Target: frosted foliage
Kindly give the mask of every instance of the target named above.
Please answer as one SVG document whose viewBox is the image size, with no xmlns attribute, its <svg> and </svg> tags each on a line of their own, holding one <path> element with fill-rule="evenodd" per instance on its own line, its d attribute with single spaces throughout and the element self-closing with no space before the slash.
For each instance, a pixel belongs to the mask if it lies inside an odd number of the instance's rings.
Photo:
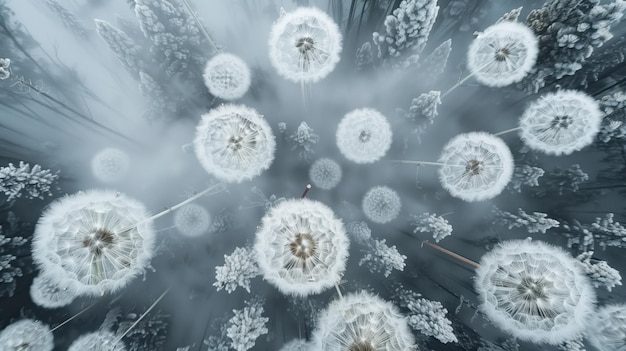
<svg viewBox="0 0 626 351">
<path fill-rule="evenodd" d="M 370 189 L 364 196 L 362 200 L 362 210 L 366 217 L 373 222 L 382 224 L 387 223 L 395 219 L 399 215 L 401 208 L 401 202 L 399 197 L 395 190 L 385 186 L 377 186 Z"/>
<path fill-rule="evenodd" d="M 342 170 L 339 164 L 334 160 L 327 158 L 321 158 L 314 162 L 309 171 L 309 177 L 314 186 L 321 189 L 330 190 L 338 185 L 342 177 Z"/>
<path fill-rule="evenodd" d="M 141 50 L 141 47 L 135 44 L 135 43 L 126 33 L 107 22 L 99 19 L 95 19 L 95 27 L 98 34 L 106 43 L 110 50 L 114 52 L 118 59 L 126 70 L 129 73 L 135 77 L 138 77 L 138 73 L 143 65 L 139 58 Z"/>
<path fill-rule="evenodd" d="M 270 319 L 262 316 L 263 308 L 259 303 L 246 307 L 242 310 L 232 310 L 235 314 L 228 322 L 227 335 L 231 340 L 230 346 L 237 351 L 245 351 L 250 349 L 255 345 L 256 339 L 260 336 L 268 333 L 268 330 L 265 325 Z"/>
<path fill-rule="evenodd" d="M 414 228 L 413 233 L 422 232 L 431 232 L 436 242 L 438 242 L 444 238 L 452 234 L 453 228 L 443 216 L 438 216 L 435 214 L 424 213 L 420 215 L 412 215 L 412 220 L 411 224 Z"/>
<path fill-rule="evenodd" d="M 319 135 L 315 134 L 312 128 L 310 128 L 306 122 L 301 122 L 298 127 L 295 133 L 289 136 L 290 139 L 293 145 L 291 150 L 298 150 L 298 158 L 303 160 L 308 161 L 314 152 L 313 147 L 319 140 Z"/>
<path fill-rule="evenodd" d="M 282 293 L 303 296 L 319 293 L 333 286 L 339 282 L 345 270 L 348 253 L 349 242 L 342 222 L 335 215 L 331 209 L 322 203 L 304 198 L 288 200 L 282 202 L 269 210 L 262 219 L 260 229 L 256 232 L 255 250 L 259 267 L 265 279 L 278 288 Z"/>
<path fill-rule="evenodd" d="M 453 196 L 469 202 L 487 200 L 499 195 L 511 179 L 514 167 L 513 157 L 507 145 L 499 138 L 490 134 L 481 132 L 472 132 L 458 135 L 452 139 L 444 146 L 438 162 L 445 164 L 439 168 L 439 178 L 442 185 Z"/>
<path fill-rule="evenodd" d="M 330 303 L 326 310 L 321 313 L 316 329 L 313 333 L 314 346 L 313 350 L 335 351 L 356 350 L 379 350 L 383 351 L 408 350 L 413 348 L 414 338 L 408 326 L 406 318 L 400 314 L 394 305 L 364 291 L 357 293 L 352 293 Z"/>
<path fill-rule="evenodd" d="M 0 192 L 4 193 L 7 197 L 7 201 L 11 201 L 22 196 L 29 199 L 38 198 L 43 199 L 45 195 L 51 195 L 51 186 L 58 180 L 58 175 L 53 173 L 49 170 L 42 169 L 40 165 L 36 165 L 31 168 L 29 164 L 21 161 L 17 168 L 10 162 L 7 167 L 0 167 Z"/>
<path fill-rule="evenodd" d="M 70 280 L 58 281 L 54 278 L 53 273 L 46 273 L 35 277 L 30 288 L 30 296 L 34 303 L 45 308 L 56 308 L 66 306 L 73 302 L 77 295 L 77 290 Z"/>
<path fill-rule="evenodd" d="M 559 227 L 560 223 L 556 220 L 547 217 L 547 214 L 538 212 L 533 212 L 532 214 L 528 214 L 520 208 L 518 209 L 517 214 L 509 213 L 511 212 L 502 211 L 496 207 L 493 211 L 496 218 L 494 222 L 498 224 L 506 225 L 509 229 L 516 228 L 524 228 L 529 233 L 540 233 L 545 234 L 548 229 Z"/>
<path fill-rule="evenodd" d="M 482 311 L 493 324 L 521 340 L 537 343 L 557 344 L 573 338 L 582 332 L 593 311 L 595 300 L 595 293 L 589 281 L 578 262 L 563 250 L 538 241 L 522 240 L 514 240 L 501 243 L 482 257 L 476 272 L 475 288 L 478 293 Z"/>
<path fill-rule="evenodd" d="M 7 217 L 9 225 L 4 227 L 0 226 L 0 297 L 7 295 L 12 298 L 16 287 L 17 278 L 23 276 L 22 268 L 24 264 L 22 259 L 28 255 L 28 240 L 21 236 L 16 235 L 19 229 L 17 217 L 10 211 Z"/>
<path fill-rule="evenodd" d="M 406 256 L 399 253 L 395 246 L 388 246 L 385 239 L 382 240 L 373 240 L 368 246 L 367 254 L 359 261 L 359 266 L 366 265 L 372 273 L 383 273 L 384 277 L 388 277 L 394 269 L 400 271 L 404 271 Z"/>
<path fill-rule="evenodd" d="M 503 87 L 522 80 L 533 67 L 537 59 L 538 51 L 538 40 L 531 30 L 526 26 L 517 22 L 504 21 L 491 26 L 477 36 L 470 45 L 468 52 L 468 60 L 467 64 L 472 76 L 485 85 L 493 87 Z"/>
<path fill-rule="evenodd" d="M 43 274 L 49 273 L 56 283 L 64 284 L 69 280 L 75 285 L 79 296 L 84 294 L 98 296 L 106 292 L 114 292 L 124 287 L 137 275 L 142 273 L 153 257 L 155 235 L 151 225 L 145 221 L 149 216 L 143 204 L 120 193 L 109 191 L 86 191 L 62 198 L 51 204 L 38 221 L 34 234 L 32 256 Z"/>
<path fill-rule="evenodd" d="M 234 55 L 226 53 L 221 53 L 212 57 L 207 63 L 205 67 L 203 76 L 204 82 L 210 93 L 219 98 L 227 100 L 237 99 L 243 96 L 249 89 L 251 82 L 251 75 L 247 64 L 241 59 Z"/>
<path fill-rule="evenodd" d="M 201 205 L 191 203 L 179 208 L 174 215 L 174 224 L 177 230 L 183 235 L 191 237 L 196 237 L 208 232 L 211 224 L 211 217 L 208 211 Z"/>
<path fill-rule="evenodd" d="M 306 341 L 307 340 L 299 339 L 295 339 L 285 344 L 281 347 L 279 351 L 313 351 L 311 347 L 311 344 Z"/>
<path fill-rule="evenodd" d="M 9 78 L 11 74 L 10 68 L 9 68 L 11 60 L 8 58 L 0 58 L 0 80 L 4 80 Z"/>
<path fill-rule="evenodd" d="M 529 105 L 520 119 L 521 139 L 531 148 L 551 155 L 567 155 L 579 150 L 591 144 L 599 131 L 603 116 L 598 103 L 591 97 L 582 92 L 571 90 L 562 90 L 555 93 L 545 94 L 538 100 Z"/>
<path fill-rule="evenodd" d="M 525 165 L 520 166 L 515 166 L 512 178 L 508 186 L 511 191 L 521 193 L 522 191 L 522 186 L 535 187 L 539 186 L 539 179 L 546 173 L 542 168 Z"/>
<path fill-rule="evenodd" d="M 598 308 L 593 315 L 588 325 L 588 329 L 586 335 L 591 344 L 596 347 L 599 351 L 626 351 L 626 305 L 622 304 L 616 304 L 614 305 L 609 305 Z"/>
<path fill-rule="evenodd" d="M 616 285 L 622 286 L 621 277 L 619 271 L 609 266 L 607 262 L 595 259 L 592 258 L 594 251 L 583 252 L 583 253 L 576 257 L 580 262 L 584 271 L 591 280 L 592 285 L 597 288 L 603 285 L 610 293 Z"/>
<path fill-rule="evenodd" d="M 94 351 L 126 351 L 127 349 L 122 341 L 118 340 L 118 336 L 108 331 L 99 331 L 86 334 L 81 336 L 72 343 L 68 349 L 68 351 L 83 351 L 87 350 Z"/>
<path fill-rule="evenodd" d="M 98 152 L 93 158 L 91 162 L 91 167 L 93 175 L 100 181 L 108 183 L 112 183 L 120 180 L 127 174 L 130 167 L 130 159 L 124 151 L 114 148 L 107 148 Z"/>
<path fill-rule="evenodd" d="M 271 63 L 281 76 L 295 82 L 315 82 L 327 76 L 335 67 L 339 60 L 342 47 L 342 38 L 338 27 L 335 23 L 327 14 L 316 8 L 308 7 L 301 7 L 289 13 L 284 14 L 273 24 L 269 39 L 269 54 Z"/>
<path fill-rule="evenodd" d="M 346 114 L 339 124 L 336 133 L 337 145 L 341 153 L 349 160 L 361 164 L 372 163 L 380 159 L 386 154 L 392 143 L 392 131 L 386 117 L 376 110 L 368 108 L 354 110 Z"/>
<path fill-rule="evenodd" d="M 410 311 L 408 318 L 408 324 L 415 330 L 417 330 L 426 335 L 436 337 L 441 343 L 458 342 L 452 328 L 451 321 L 446 318 L 447 311 L 440 302 L 432 301 L 422 298 L 417 298 L 408 300 L 407 307 Z"/>
<path fill-rule="evenodd" d="M 224 289 L 230 294 L 240 286 L 250 293 L 250 280 L 254 278 L 260 274 L 255 260 L 254 251 L 250 248 L 241 248 L 237 247 L 231 255 L 224 255 L 225 262 L 224 266 L 216 266 L 216 282 L 212 284 L 217 288 L 218 291 Z"/>
<path fill-rule="evenodd" d="M 275 138 L 269 125 L 262 116 L 253 109 L 242 105 L 223 105 L 203 115 L 197 128 L 194 143 L 194 148 L 197 158 L 208 173 L 225 182 L 232 183 L 238 183 L 242 181 L 251 179 L 269 168 L 274 159 L 275 145 Z"/>
<path fill-rule="evenodd" d="M 34 320 L 28 319 L 23 319 L 9 325 L 0 332 L 0 348 L 4 351 L 52 351 L 54 347 L 53 336 L 48 326 Z"/>
</svg>

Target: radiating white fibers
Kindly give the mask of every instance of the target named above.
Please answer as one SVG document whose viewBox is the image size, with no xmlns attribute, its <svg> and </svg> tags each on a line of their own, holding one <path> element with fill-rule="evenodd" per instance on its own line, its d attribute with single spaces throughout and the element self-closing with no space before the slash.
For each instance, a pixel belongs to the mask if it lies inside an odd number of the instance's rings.
<svg viewBox="0 0 626 351">
<path fill-rule="evenodd" d="M 269 209 L 263 218 L 261 225 L 257 232 L 254 246 L 257 258 L 257 262 L 265 280 L 276 286 L 284 294 L 304 296 L 319 293 L 338 284 L 345 270 L 348 253 L 349 242 L 342 222 L 338 219 L 330 208 L 320 202 L 304 198 L 287 200 Z"/>
<path fill-rule="evenodd" d="M 194 151 L 199 161 L 206 171 L 222 181 L 229 183 L 236 183 L 254 178 L 270 167 L 274 159 L 275 147 L 275 138 L 269 125 L 262 116 L 253 109 L 243 105 L 236 105 L 228 104 L 216 108 L 202 115 L 202 119 L 197 127 L 194 143 Z"/>
<path fill-rule="evenodd" d="M 392 142 L 392 131 L 386 117 L 376 110 L 369 108 L 362 108 L 348 112 L 339 123 L 336 134 L 337 145 L 341 153 L 348 159 L 356 163 L 364 164 L 376 162 L 385 155 L 390 147 Z"/>
<path fill-rule="evenodd" d="M 374 222 L 383 224 L 391 221 L 399 215 L 401 207 L 401 201 L 395 190 L 392 189 L 386 186 L 377 186 L 370 189 L 364 196 L 362 200 L 362 208 L 363 212 L 367 218 Z"/>
<path fill-rule="evenodd" d="M 507 145 L 499 138 L 490 134 L 481 132 L 472 132 L 458 135 L 450 140 L 444 147 L 438 162 L 445 164 L 439 168 L 439 176 L 441 185 L 453 196 L 469 202 L 487 200 L 499 195 L 511 179 L 514 168 L 513 157 Z"/>
<path fill-rule="evenodd" d="M 281 76 L 295 82 L 315 82 L 327 76 L 335 67 L 339 60 L 342 47 L 342 38 L 338 27 L 329 15 L 316 8 L 308 7 L 301 7 L 289 13 L 283 14 L 273 25 L 269 39 L 269 54 L 271 63 Z"/>
<path fill-rule="evenodd" d="M 586 328 L 594 308 L 595 292 L 577 260 L 561 249 L 539 241 L 523 240 L 503 241 L 482 257 L 476 272 L 475 287 L 481 303 L 480 308 L 494 325 L 519 339 L 536 343 L 558 344 L 574 338 Z"/>
<path fill-rule="evenodd" d="M 183 235 L 191 237 L 197 237 L 207 232 L 211 224 L 211 217 L 208 211 L 201 205 L 190 203 L 178 209 L 174 215 L 174 224 L 177 230 Z"/>
<path fill-rule="evenodd" d="M 205 84 L 211 94 L 225 100 L 231 100 L 241 98 L 248 90 L 251 83 L 251 75 L 247 64 L 236 55 L 225 53 L 219 53 L 211 58 L 205 66 L 203 76 Z"/>
<path fill-rule="evenodd" d="M 591 144 L 599 131 L 603 116 L 597 101 L 583 92 L 572 90 L 562 90 L 541 96 L 538 100 L 529 105 L 520 119 L 521 139 L 531 148 L 552 155 L 567 155 L 579 150 Z"/>
<path fill-rule="evenodd" d="M 493 87 L 503 87 L 522 80 L 535 64 L 538 54 L 538 40 L 532 30 L 523 24 L 511 21 L 503 21 L 489 27 L 475 38 L 469 47 L 467 64 L 472 76 L 483 84 Z"/>
<path fill-rule="evenodd" d="M 41 322 L 30 319 L 23 319 L 9 325 L 0 332 L 0 349 L 4 351 L 52 351 L 54 347 L 53 335 L 48 326 L 41 323 Z"/>
<path fill-rule="evenodd" d="M 78 295 L 88 295 L 97 296 L 123 288 L 136 276 L 144 272 L 154 253 L 155 234 L 150 223 L 146 221 L 148 214 L 143 204 L 120 193 L 113 191 L 101 191 L 91 190 L 64 197 L 53 202 L 40 218 L 35 229 L 32 250 L 33 259 L 43 274 L 49 274 L 50 279 L 61 286 L 71 282 Z"/>
<path fill-rule="evenodd" d="M 331 302 L 326 309 L 320 315 L 316 328 L 313 333 L 314 350 L 334 351 L 357 350 L 414 350 L 415 343 L 413 335 L 409 328 L 407 320 L 397 309 L 394 305 L 365 291 L 356 293 L 352 293 Z"/>
</svg>

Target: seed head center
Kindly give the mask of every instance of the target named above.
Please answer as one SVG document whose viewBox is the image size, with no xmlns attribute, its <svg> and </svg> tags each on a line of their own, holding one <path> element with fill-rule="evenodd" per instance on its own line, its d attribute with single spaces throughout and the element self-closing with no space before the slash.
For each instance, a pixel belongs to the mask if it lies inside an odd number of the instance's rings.
<svg viewBox="0 0 626 351">
<path fill-rule="evenodd" d="M 355 341 L 349 346 L 349 351 L 375 351 L 374 345 L 370 342 L 367 340 L 357 340 L 359 341 Z"/>
<path fill-rule="evenodd" d="M 316 249 L 317 247 L 315 239 L 308 233 L 297 233 L 292 241 L 289 245 L 292 254 L 300 259 L 305 260 L 315 255 Z"/>
<path fill-rule="evenodd" d="M 310 37 L 304 37 L 296 40 L 296 44 L 295 45 L 298 50 L 301 54 L 306 54 L 314 49 L 314 47 L 315 41 Z"/>
<path fill-rule="evenodd" d="M 484 167 L 484 166 L 483 162 L 473 159 L 469 161 L 468 162 L 466 166 L 466 172 L 470 174 L 471 175 L 478 175 L 483 171 Z"/>
<path fill-rule="evenodd" d="M 510 54 L 511 53 L 509 49 L 507 47 L 503 47 L 498 49 L 495 54 L 495 60 L 499 62 L 502 62 L 506 60 Z"/>
<path fill-rule="evenodd" d="M 107 229 L 103 228 L 98 228 L 100 229 L 95 229 L 84 238 L 82 242 L 84 247 L 89 249 L 93 255 L 97 256 L 101 256 L 104 250 L 112 246 L 115 240 L 115 234 L 111 231 Z"/>
<path fill-rule="evenodd" d="M 371 132 L 366 130 L 362 130 L 360 133 L 358 138 L 360 142 L 364 143 L 368 142 L 371 138 Z"/>
<path fill-rule="evenodd" d="M 560 116 L 555 116 L 551 122 L 551 127 L 556 128 L 567 129 L 572 123 L 573 122 L 571 117 L 567 115 L 564 115 Z"/>
</svg>

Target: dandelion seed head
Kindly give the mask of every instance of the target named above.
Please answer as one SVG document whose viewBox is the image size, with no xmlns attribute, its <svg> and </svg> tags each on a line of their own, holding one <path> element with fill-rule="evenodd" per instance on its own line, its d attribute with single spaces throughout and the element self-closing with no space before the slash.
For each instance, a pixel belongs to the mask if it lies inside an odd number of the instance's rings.
<svg viewBox="0 0 626 351">
<path fill-rule="evenodd" d="M 322 203 L 304 198 L 284 201 L 268 210 L 256 235 L 255 250 L 259 267 L 265 279 L 285 294 L 304 296 L 319 293 L 337 284 L 343 275 L 348 254 L 349 241 L 342 222 L 336 217 L 331 209 Z"/>
<path fill-rule="evenodd" d="M 338 27 L 329 15 L 318 9 L 310 7 L 302 7 L 280 17 L 273 25 L 269 41 L 269 50 L 271 63 L 281 76 L 295 82 L 315 82 L 327 76 L 335 67 L 340 58 L 340 54 L 342 47 L 342 38 Z"/>
<path fill-rule="evenodd" d="M 241 98 L 248 90 L 251 83 L 251 75 L 247 64 L 241 59 L 234 55 L 226 53 L 219 53 L 211 58 L 206 64 L 203 75 L 205 84 L 211 94 L 225 100 L 231 100 Z"/>
<path fill-rule="evenodd" d="M 201 205 L 190 203 L 178 209 L 174 215 L 174 224 L 177 230 L 183 235 L 191 237 L 196 237 L 205 233 L 209 230 L 211 223 L 211 217 L 208 211 Z"/>
<path fill-rule="evenodd" d="M 309 170 L 309 177 L 312 183 L 318 188 L 326 190 L 330 190 L 338 185 L 342 177 L 342 170 L 339 164 L 334 160 L 327 158 L 321 158 L 313 163 Z"/>
<path fill-rule="evenodd" d="M 341 153 L 348 159 L 356 163 L 363 164 L 372 163 L 377 161 L 385 155 L 390 147 L 392 142 L 392 131 L 386 117 L 376 110 L 368 108 L 354 110 L 346 114 L 339 124 L 336 133 L 337 145 Z"/>
<path fill-rule="evenodd" d="M 363 212 L 367 218 L 374 222 L 383 224 L 391 221 L 399 215 L 401 207 L 400 197 L 397 195 L 396 191 L 386 186 L 377 186 L 370 189 L 364 196 L 362 200 L 362 208 Z"/>
<path fill-rule="evenodd" d="M 23 319 L 9 325 L 0 332 L 0 349 L 6 351 L 52 351 L 54 347 L 53 336 L 48 326 L 31 319 Z"/>
<path fill-rule="evenodd" d="M 531 148 L 552 155 L 567 155 L 579 150 L 591 144 L 599 131 L 603 116 L 597 101 L 583 92 L 571 90 L 564 90 L 544 95 L 539 99 L 529 105 L 520 119 L 521 135 L 522 140 Z"/>
<path fill-rule="evenodd" d="M 586 335 L 591 344 L 596 347 L 599 351 L 622 351 L 626 350 L 626 305 L 622 304 L 610 304 L 612 305 L 603 306 L 597 309 L 593 314 L 589 323 Z"/>
<path fill-rule="evenodd" d="M 93 158 L 91 162 L 91 167 L 93 175 L 99 180 L 106 183 L 114 183 L 124 178 L 128 172 L 130 167 L 130 158 L 124 151 L 114 148 L 105 148 L 97 153 Z"/>
<path fill-rule="evenodd" d="M 253 109 L 243 105 L 223 105 L 203 115 L 202 119 L 197 128 L 194 143 L 194 148 L 197 158 L 208 173 L 225 182 L 236 183 L 254 178 L 270 167 L 274 159 L 275 145 L 275 138 L 269 125 L 262 116 Z"/>
<path fill-rule="evenodd" d="M 45 308 L 56 308 L 68 305 L 74 301 L 78 293 L 76 286 L 70 279 L 55 279 L 55 276 L 58 277 L 64 274 L 44 273 L 34 278 L 33 282 L 30 288 L 30 296 L 34 303 Z"/>
</svg>

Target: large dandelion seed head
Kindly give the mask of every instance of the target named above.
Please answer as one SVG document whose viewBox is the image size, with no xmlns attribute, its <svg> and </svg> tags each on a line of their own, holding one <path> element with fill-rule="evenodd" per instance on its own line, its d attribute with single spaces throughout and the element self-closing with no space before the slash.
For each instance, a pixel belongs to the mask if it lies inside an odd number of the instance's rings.
<svg viewBox="0 0 626 351">
<path fill-rule="evenodd" d="M 197 204 L 190 203 L 178 209 L 174 215 L 174 223 L 177 230 L 183 235 L 191 237 L 197 237 L 207 232 L 211 224 L 211 217 L 208 211 L 203 207 Z"/>
<path fill-rule="evenodd" d="M 443 148 L 438 162 L 445 164 L 439 168 L 439 176 L 442 186 L 453 196 L 469 202 L 490 199 L 501 193 L 511 179 L 514 167 L 513 157 L 507 145 L 499 138 L 490 134 L 481 132 L 472 132 L 458 135 L 450 140 Z"/>
<path fill-rule="evenodd" d="M 86 191 L 65 197 L 52 203 L 47 211 L 40 217 L 35 230 L 33 242 L 33 260 L 37 263 L 43 274 L 47 274 L 61 286 L 66 286 L 70 281 L 80 295 L 100 295 L 106 292 L 112 292 L 124 287 L 137 275 L 143 272 L 152 257 L 154 249 L 154 232 L 150 224 L 145 221 L 149 216 L 142 203 L 114 191 Z"/>
<path fill-rule="evenodd" d="M 470 45 L 468 53 L 468 67 L 474 77 L 483 84 L 493 87 L 503 87 L 522 80 L 533 67 L 536 61 L 538 53 L 538 40 L 530 28 L 521 23 L 509 21 L 504 21 L 489 27 L 482 33 L 477 36 Z"/>
<path fill-rule="evenodd" d="M 339 164 L 334 160 L 327 158 L 321 158 L 313 163 L 309 170 L 309 177 L 314 185 L 318 188 L 326 190 L 330 190 L 338 185 L 342 177 L 342 170 Z"/>
<path fill-rule="evenodd" d="M 91 162 L 92 174 L 99 180 L 106 183 L 113 183 L 119 181 L 127 174 L 130 167 L 130 158 L 124 151 L 114 148 L 105 148 L 97 153 L 93 158 Z"/>
<path fill-rule="evenodd" d="M 251 82 L 251 75 L 247 64 L 241 59 L 234 55 L 226 53 L 220 53 L 211 58 L 207 63 L 204 70 L 203 76 L 205 84 L 211 94 L 225 100 L 231 100 L 240 98 L 246 93 L 250 86 Z"/>
<path fill-rule="evenodd" d="M 64 273 L 56 273 L 47 272 L 35 277 L 30 288 L 30 296 L 34 303 L 45 308 L 56 308 L 68 305 L 77 297 L 78 293 L 75 282 L 69 279 L 58 278 L 64 276 Z"/>
<path fill-rule="evenodd" d="M 405 317 L 400 314 L 395 306 L 388 302 L 367 292 L 363 291 L 358 293 L 352 293 L 330 303 L 326 310 L 322 312 L 313 335 L 315 350 L 334 351 L 375 351 L 382 350 L 389 351 L 414 349 L 414 338 Z"/>
<path fill-rule="evenodd" d="M 564 90 L 544 95 L 538 100 L 530 104 L 520 119 L 521 135 L 522 140 L 531 148 L 551 155 L 566 155 L 590 145 L 599 131 L 603 115 L 596 100 L 582 92 L 571 90 Z"/>
<path fill-rule="evenodd" d="M 333 286 L 339 282 L 343 274 L 348 254 L 349 241 L 342 222 L 336 217 L 331 209 L 320 202 L 307 199 L 293 199 L 284 201 L 269 210 L 263 218 L 260 228 L 256 233 L 255 248 L 258 265 L 265 279 L 274 285 L 284 294 L 305 296 L 311 294 L 319 293 Z"/>
<path fill-rule="evenodd" d="M 599 351 L 626 351 L 626 305 L 622 304 L 615 304 L 601 307 L 594 312 L 588 325 L 586 335 L 591 344 L 596 347 Z"/>
<path fill-rule="evenodd" d="M 384 156 L 390 147 L 392 142 L 392 133 L 391 128 L 385 116 L 373 109 L 368 108 L 354 110 L 346 114 L 340 122 L 336 133 L 337 145 L 340 151 L 347 159 L 360 164 L 372 163 L 378 160 Z"/>
<path fill-rule="evenodd" d="M 370 189 L 364 196 L 362 200 L 362 210 L 367 218 L 374 222 L 383 224 L 391 221 L 399 215 L 401 207 L 401 202 L 400 198 L 394 190 L 385 186 L 377 186 Z"/>
<path fill-rule="evenodd" d="M 224 182 L 235 183 L 251 179 L 270 167 L 274 159 L 275 145 L 275 138 L 269 125 L 262 116 L 253 109 L 243 105 L 223 105 L 203 115 L 202 119 L 197 128 L 194 143 L 194 149 L 198 159 L 207 172 Z"/>
<path fill-rule="evenodd" d="M 0 349 L 4 351 L 49 351 L 53 350 L 54 346 L 53 336 L 48 326 L 34 320 L 28 319 L 23 319 L 9 325 L 0 332 Z"/>
<path fill-rule="evenodd" d="M 280 75 L 295 82 L 315 82 L 327 76 L 335 67 L 340 58 L 340 54 L 342 47 L 342 38 L 338 27 L 332 19 L 325 13 L 318 9 L 310 7 L 302 7 L 280 17 L 274 24 L 271 31 L 269 41 L 269 52 L 271 62 Z"/>
<path fill-rule="evenodd" d="M 99 331 L 86 334 L 81 336 L 72 343 L 68 349 L 68 351 L 84 351 L 88 350 L 93 351 L 126 351 L 126 347 L 122 341 L 114 334 L 108 331 Z"/>
<path fill-rule="evenodd" d="M 482 310 L 495 325 L 519 339 L 539 343 L 557 344 L 575 337 L 582 332 L 593 311 L 595 300 L 595 295 L 592 287 L 577 261 L 561 249 L 538 241 L 521 240 L 505 241 L 483 256 L 476 271 L 475 288 L 478 293 Z"/>
</svg>

